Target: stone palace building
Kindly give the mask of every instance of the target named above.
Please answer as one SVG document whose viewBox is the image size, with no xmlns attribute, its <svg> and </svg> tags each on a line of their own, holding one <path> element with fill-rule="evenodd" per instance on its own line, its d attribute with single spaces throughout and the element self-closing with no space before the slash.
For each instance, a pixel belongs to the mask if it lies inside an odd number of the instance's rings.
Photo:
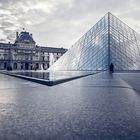
<svg viewBox="0 0 140 140">
<path fill-rule="evenodd" d="M 67 50 L 68 49 L 60 48 L 47 47 L 41 46 L 37 46 L 32 36 L 29 32 L 23 31 L 19 33 L 17 31 L 16 35 L 16 39 L 14 44 L 8 43 L 0 43 L 0 70 L 30 70 L 45 69 L 49 68 L 49 66 L 59 59 Z"/>
</svg>

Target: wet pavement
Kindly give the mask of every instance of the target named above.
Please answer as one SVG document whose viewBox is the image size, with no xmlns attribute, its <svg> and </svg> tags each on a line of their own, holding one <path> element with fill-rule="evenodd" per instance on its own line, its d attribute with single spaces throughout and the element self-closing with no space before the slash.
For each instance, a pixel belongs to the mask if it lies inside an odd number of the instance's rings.
<svg viewBox="0 0 140 140">
<path fill-rule="evenodd" d="M 140 83 L 140 74 L 118 73 L 111 75 L 107 73 L 93 75 L 51 87 L 46 86 L 20 79 L 0 74 L 0 140 L 23 140 L 27 139 L 36 140 L 105 140 L 139 140 L 140 138 L 140 87 L 138 83 Z"/>
</svg>

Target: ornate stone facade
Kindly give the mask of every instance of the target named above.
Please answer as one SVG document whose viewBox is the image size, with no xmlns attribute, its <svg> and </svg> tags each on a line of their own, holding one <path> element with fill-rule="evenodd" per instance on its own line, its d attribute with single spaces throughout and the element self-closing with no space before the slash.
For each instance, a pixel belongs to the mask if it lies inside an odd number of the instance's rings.
<svg viewBox="0 0 140 140">
<path fill-rule="evenodd" d="M 41 46 L 37 46 L 32 36 L 33 35 L 28 32 L 24 31 L 18 34 L 18 31 L 16 34 L 16 39 L 14 44 L 8 43 L 0 43 L 0 70 L 6 70 L 4 69 L 13 70 L 21 70 L 46 69 L 53 63 L 61 57 L 67 50 L 68 49 L 60 48 L 47 47 Z"/>
</svg>

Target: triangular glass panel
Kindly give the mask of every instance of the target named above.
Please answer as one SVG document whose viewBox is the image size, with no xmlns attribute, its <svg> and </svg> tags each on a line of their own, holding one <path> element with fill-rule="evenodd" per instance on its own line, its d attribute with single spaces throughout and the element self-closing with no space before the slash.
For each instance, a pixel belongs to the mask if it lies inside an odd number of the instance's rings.
<svg viewBox="0 0 140 140">
<path fill-rule="evenodd" d="M 116 17 L 111 14 L 109 14 L 109 23 L 110 43 L 109 41 L 110 47 L 110 63 L 112 62 L 114 65 L 115 70 L 140 70 L 140 35 L 132 29 L 131 28 Z"/>
</svg>

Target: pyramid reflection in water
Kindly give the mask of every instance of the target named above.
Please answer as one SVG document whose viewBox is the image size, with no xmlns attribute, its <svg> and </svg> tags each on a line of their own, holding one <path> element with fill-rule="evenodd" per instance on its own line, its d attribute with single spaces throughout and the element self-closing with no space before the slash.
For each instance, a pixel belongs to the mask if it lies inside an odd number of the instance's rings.
<svg viewBox="0 0 140 140">
<path fill-rule="evenodd" d="M 99 21 L 85 34 L 61 57 L 58 61 L 51 66 L 49 70 L 81 70 L 104 70 L 108 69 L 110 64 L 113 63 L 114 65 L 115 70 L 140 70 L 140 35 L 120 20 L 116 17 L 110 13 L 108 13 Z"/>
</svg>

